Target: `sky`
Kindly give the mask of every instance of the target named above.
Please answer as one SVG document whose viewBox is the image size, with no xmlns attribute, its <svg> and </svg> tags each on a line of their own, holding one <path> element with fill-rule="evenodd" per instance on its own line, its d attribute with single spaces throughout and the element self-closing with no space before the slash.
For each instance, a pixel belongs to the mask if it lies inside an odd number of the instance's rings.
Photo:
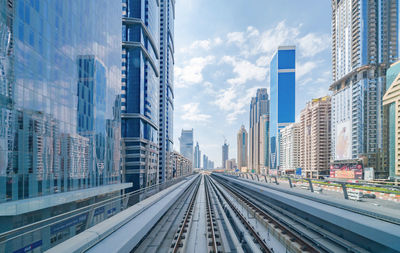
<svg viewBox="0 0 400 253">
<path fill-rule="evenodd" d="M 179 137 L 182 129 L 194 129 L 194 143 L 199 142 L 201 152 L 215 162 L 215 166 L 221 167 L 222 147 L 225 138 L 229 146 L 229 158 L 236 158 L 236 136 L 242 124 L 248 129 L 250 100 L 255 95 L 258 88 L 269 88 L 269 65 L 274 53 L 280 45 L 296 45 L 296 122 L 307 101 L 329 94 L 328 88 L 331 82 L 331 0 L 181 0 L 177 0 L 174 31 L 175 55 L 174 80 L 175 103 L 174 120 L 174 149 L 179 151 Z"/>
</svg>

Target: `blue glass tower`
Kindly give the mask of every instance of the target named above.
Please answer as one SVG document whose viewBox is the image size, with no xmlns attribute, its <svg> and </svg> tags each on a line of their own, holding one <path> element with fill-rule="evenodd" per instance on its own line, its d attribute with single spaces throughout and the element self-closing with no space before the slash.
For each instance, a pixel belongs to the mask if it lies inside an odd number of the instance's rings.
<svg viewBox="0 0 400 253">
<path fill-rule="evenodd" d="M 271 96 L 270 103 L 270 170 L 279 169 L 279 131 L 289 124 L 295 122 L 295 46 L 280 46 L 270 62 L 270 92 Z"/>
<path fill-rule="evenodd" d="M 70 0 L 66 1 L 40 0 L 0 0 L 0 225 L 0 232 L 52 217 L 119 194 L 120 190 L 130 185 L 121 183 L 120 167 L 121 101 L 120 81 L 121 77 L 121 9 L 119 0 Z M 27 236 L 11 242 L 6 248 L 6 252 L 19 252 L 35 244 L 35 251 L 42 251 L 66 239 L 85 228 L 91 223 L 92 214 L 87 213 L 78 219 L 71 220 L 57 229 L 39 230 L 31 237 Z M 120 210 L 119 205 L 105 206 L 103 212 L 99 212 L 99 220 L 106 218 L 106 213 L 110 210 Z M 42 238 L 37 242 L 27 243 L 34 238 Z"/>
<path fill-rule="evenodd" d="M 122 104 L 121 108 L 122 116 L 123 162 L 123 170 L 125 182 L 133 182 L 133 190 L 156 184 L 158 181 L 158 157 L 159 109 L 160 86 L 159 55 L 160 35 L 159 37 L 160 8 L 160 4 L 158 0 L 123 0 L 122 31 Z"/>
</svg>

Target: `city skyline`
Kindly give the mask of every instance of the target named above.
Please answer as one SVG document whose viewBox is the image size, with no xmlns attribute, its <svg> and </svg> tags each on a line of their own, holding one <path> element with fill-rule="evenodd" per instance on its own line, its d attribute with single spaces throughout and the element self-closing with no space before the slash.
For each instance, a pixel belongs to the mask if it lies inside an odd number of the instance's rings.
<svg viewBox="0 0 400 253">
<path fill-rule="evenodd" d="M 267 88 L 269 94 L 269 64 L 273 54 L 280 45 L 296 45 L 296 87 L 296 119 L 298 119 L 301 110 L 310 99 L 328 95 L 332 77 L 331 66 L 331 1 L 310 1 L 303 3 L 289 0 L 269 2 L 256 1 L 247 3 L 239 1 L 206 1 L 201 3 L 193 1 L 177 1 L 176 6 L 175 31 L 176 50 L 175 55 L 175 93 L 174 146 L 177 151 L 177 139 L 182 129 L 195 128 L 195 138 L 201 145 L 204 152 L 219 165 L 221 164 L 220 148 L 226 138 L 231 147 L 229 151 L 229 158 L 236 157 L 236 133 L 242 124 L 249 130 L 249 100 L 256 95 L 257 88 Z M 325 10 L 329 15 L 317 12 L 309 13 L 310 8 Z M 208 19 L 197 22 L 206 12 Z M 277 14 L 274 9 L 283 10 Z M 207 27 L 215 27 L 212 31 Z"/>
</svg>

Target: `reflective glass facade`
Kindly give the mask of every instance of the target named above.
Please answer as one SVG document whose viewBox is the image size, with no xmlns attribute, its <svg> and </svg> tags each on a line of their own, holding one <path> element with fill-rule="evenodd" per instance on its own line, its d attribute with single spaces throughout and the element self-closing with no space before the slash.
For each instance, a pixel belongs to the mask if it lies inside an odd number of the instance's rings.
<svg viewBox="0 0 400 253">
<path fill-rule="evenodd" d="M 270 108 L 270 169 L 279 169 L 279 131 L 289 124 L 295 122 L 295 46 L 286 46 L 284 47 L 279 47 L 270 64 L 270 94 L 271 92 Z"/>
<path fill-rule="evenodd" d="M 158 183 L 158 141 L 159 119 L 160 79 L 159 62 L 159 48 L 160 42 L 159 38 L 160 4 L 158 0 L 122 0 L 122 104 L 121 108 L 122 114 L 123 162 L 124 180 L 127 182 L 133 182 L 133 190 Z"/>
<path fill-rule="evenodd" d="M 120 2 L 116 0 L 70 0 L 66 1 L 58 0 L 0 0 L 0 202 L 14 201 L 82 189 L 120 183 L 120 129 L 121 31 Z"/>
<path fill-rule="evenodd" d="M 193 163 L 193 129 L 189 130 L 183 130 L 182 128 L 181 137 L 179 138 L 180 144 L 180 153 L 187 158 Z"/>
</svg>

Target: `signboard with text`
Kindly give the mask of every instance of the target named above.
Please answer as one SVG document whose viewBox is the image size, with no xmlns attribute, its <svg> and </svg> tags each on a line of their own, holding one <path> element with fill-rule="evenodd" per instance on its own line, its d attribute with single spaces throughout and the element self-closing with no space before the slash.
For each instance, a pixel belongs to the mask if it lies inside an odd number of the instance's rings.
<svg viewBox="0 0 400 253">
<path fill-rule="evenodd" d="M 363 166 L 360 164 L 334 164 L 336 165 L 331 165 L 330 170 L 330 178 L 355 179 L 362 179 L 363 177 Z"/>
</svg>

